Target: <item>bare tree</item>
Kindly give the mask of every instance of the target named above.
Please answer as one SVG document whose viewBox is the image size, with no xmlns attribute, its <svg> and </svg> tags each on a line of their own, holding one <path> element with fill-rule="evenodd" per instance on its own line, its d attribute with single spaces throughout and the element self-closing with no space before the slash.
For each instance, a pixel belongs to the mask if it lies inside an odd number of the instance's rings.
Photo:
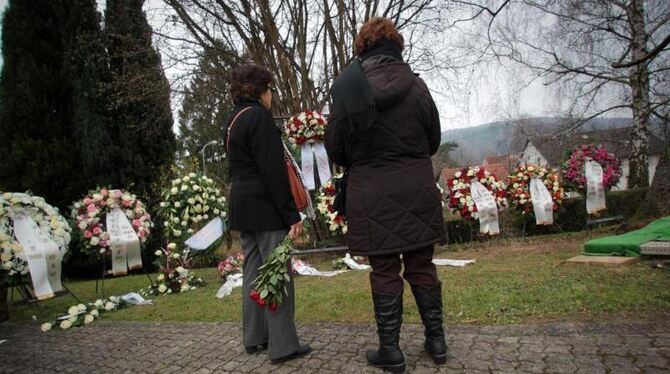
<svg viewBox="0 0 670 374">
<path fill-rule="evenodd" d="M 392 18 L 406 38 L 406 56 L 417 70 L 429 71 L 445 64 L 430 50 L 435 41 L 426 40 L 426 36 L 440 31 L 443 27 L 440 13 L 445 7 L 432 0 L 241 0 L 234 1 L 213 0 L 163 0 L 175 14 L 166 24 L 179 25 L 186 33 L 171 32 L 169 27 L 158 31 L 160 37 L 171 41 L 172 49 L 176 43 L 189 52 L 175 51 L 176 63 L 181 63 L 199 50 L 214 50 L 224 53 L 251 59 L 268 67 L 275 73 L 278 94 L 275 100 L 280 113 L 285 115 L 309 108 L 321 109 L 328 100 L 328 89 L 333 79 L 350 61 L 353 55 L 353 42 L 357 30 L 363 22 L 373 16 L 383 16 Z"/>
<path fill-rule="evenodd" d="M 670 3 L 663 0 L 534 0 L 469 2 L 453 0 L 451 2 L 470 9 L 473 20 L 486 23 L 486 42 L 477 48 L 480 53 L 491 58 L 511 60 L 532 71 L 548 85 L 555 84 L 572 96 L 568 103 L 565 115 L 571 119 L 567 130 L 571 131 L 594 117 L 615 113 L 632 113 L 634 130 L 631 145 L 629 187 L 648 187 L 648 137 L 650 116 L 658 117 L 667 122 L 670 62 L 668 58 L 670 39 Z"/>
</svg>

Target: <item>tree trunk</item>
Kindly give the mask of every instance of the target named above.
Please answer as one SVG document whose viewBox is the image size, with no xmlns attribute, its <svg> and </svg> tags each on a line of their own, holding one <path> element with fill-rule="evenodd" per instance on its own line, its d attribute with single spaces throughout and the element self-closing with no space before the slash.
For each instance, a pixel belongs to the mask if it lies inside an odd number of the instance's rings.
<svg viewBox="0 0 670 374">
<path fill-rule="evenodd" d="M 660 217 L 670 215 L 670 159 L 667 152 L 661 158 L 655 172 L 653 181 L 642 204 L 638 213 L 642 216 L 651 217 Z"/>
<path fill-rule="evenodd" d="M 648 175 L 648 126 L 650 110 L 649 95 L 649 74 L 647 62 L 644 62 L 631 67 L 630 84 L 632 92 L 633 131 L 631 144 L 630 165 L 628 183 L 628 188 L 645 187 L 649 186 Z M 646 56 L 648 36 L 645 28 L 644 5 L 642 0 L 633 0 L 627 8 L 627 13 L 631 31 L 631 56 L 634 61 Z"/>
</svg>

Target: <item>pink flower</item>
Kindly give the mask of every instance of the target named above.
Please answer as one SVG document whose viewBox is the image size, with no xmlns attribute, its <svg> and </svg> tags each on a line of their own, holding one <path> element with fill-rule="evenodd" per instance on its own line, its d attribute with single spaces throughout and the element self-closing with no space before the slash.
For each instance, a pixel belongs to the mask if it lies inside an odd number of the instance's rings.
<svg viewBox="0 0 670 374">
<path fill-rule="evenodd" d="M 87 205 L 87 210 L 89 213 L 93 213 L 97 211 L 97 207 L 93 204 L 89 204 L 91 205 Z"/>
<path fill-rule="evenodd" d="M 123 200 L 122 204 L 126 207 L 130 207 L 132 204 L 133 203 L 129 200 Z"/>
<path fill-rule="evenodd" d="M 141 238 L 145 238 L 146 236 L 147 235 L 145 230 L 139 230 L 138 235 Z"/>
<path fill-rule="evenodd" d="M 102 232 L 102 229 L 98 226 L 93 229 L 93 234 L 98 235 Z"/>
<path fill-rule="evenodd" d="M 93 235 L 93 233 L 91 231 L 87 230 L 84 233 L 84 237 L 88 239 L 90 239 Z"/>
<path fill-rule="evenodd" d="M 135 219 L 132 221 L 132 225 L 135 227 L 138 227 L 142 225 L 141 221 L 139 220 L 141 219 Z"/>
<path fill-rule="evenodd" d="M 105 188 L 104 188 L 100 190 L 101 195 L 104 197 L 106 197 L 108 194 L 108 190 Z"/>
</svg>

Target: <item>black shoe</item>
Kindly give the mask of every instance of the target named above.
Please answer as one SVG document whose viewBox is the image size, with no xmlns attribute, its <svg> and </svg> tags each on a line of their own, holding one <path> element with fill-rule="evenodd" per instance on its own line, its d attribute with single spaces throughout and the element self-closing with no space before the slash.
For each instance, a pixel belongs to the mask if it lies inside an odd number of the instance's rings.
<svg viewBox="0 0 670 374">
<path fill-rule="evenodd" d="M 252 354 L 261 351 L 267 350 L 268 346 L 268 345 L 266 342 L 265 344 L 254 346 L 245 346 L 245 350 L 247 354 Z"/>
<path fill-rule="evenodd" d="M 271 360 L 271 364 L 276 365 L 294 359 L 304 356 L 308 354 L 312 351 L 312 349 L 309 345 L 305 344 L 305 345 L 300 344 L 298 350 L 289 355 L 274 359 Z"/>
<path fill-rule="evenodd" d="M 424 347 L 427 352 L 431 355 L 436 365 L 440 365 L 446 363 L 447 359 L 447 349 L 443 324 L 442 296 L 441 295 L 441 283 L 431 289 L 423 289 L 416 287 L 412 287 L 412 291 L 414 295 L 424 327 L 425 342 Z"/>
<path fill-rule="evenodd" d="M 398 295 L 389 295 L 373 293 L 373 300 L 377 325 L 377 330 L 380 342 L 380 347 L 376 350 L 367 350 L 366 357 L 369 365 L 387 370 L 393 373 L 403 373 L 405 370 L 405 359 L 403 354 L 399 347 L 399 340 L 400 330 L 402 323 L 402 294 Z"/>
</svg>

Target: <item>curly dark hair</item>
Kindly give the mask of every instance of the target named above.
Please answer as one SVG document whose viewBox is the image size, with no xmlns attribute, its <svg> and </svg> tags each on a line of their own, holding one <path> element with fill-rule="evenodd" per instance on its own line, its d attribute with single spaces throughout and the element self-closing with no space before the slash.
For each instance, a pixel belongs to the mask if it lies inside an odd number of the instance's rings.
<svg viewBox="0 0 670 374">
<path fill-rule="evenodd" d="M 232 99 L 235 104 L 251 100 L 258 100 L 263 92 L 267 90 L 269 85 L 274 81 L 273 75 L 269 70 L 262 66 L 257 64 L 249 63 L 237 67 L 231 72 L 229 82 L 229 92 Z"/>
<path fill-rule="evenodd" d="M 378 45 L 383 40 L 387 40 L 393 43 L 402 51 L 404 48 L 404 38 L 398 31 L 394 23 L 389 18 L 375 17 L 365 22 L 356 36 L 354 42 L 355 54 L 359 56 Z"/>
</svg>

